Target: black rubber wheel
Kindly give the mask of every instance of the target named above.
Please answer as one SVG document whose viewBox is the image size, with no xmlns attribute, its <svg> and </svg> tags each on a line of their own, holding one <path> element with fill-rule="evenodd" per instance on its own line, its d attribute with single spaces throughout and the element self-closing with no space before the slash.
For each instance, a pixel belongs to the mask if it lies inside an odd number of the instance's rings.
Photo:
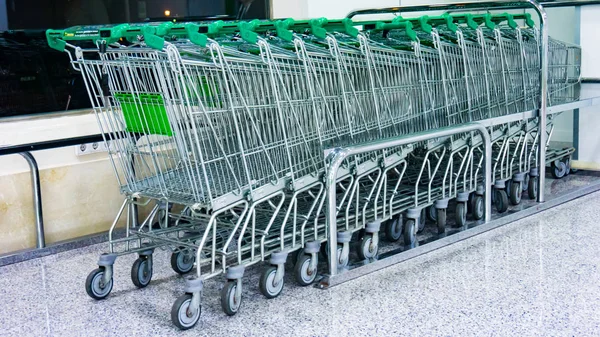
<svg viewBox="0 0 600 337">
<path fill-rule="evenodd" d="M 131 270 L 131 278 L 134 285 L 139 288 L 144 288 L 151 282 L 153 270 L 152 265 L 152 259 L 144 256 L 144 257 L 140 256 L 133 264 Z"/>
<path fill-rule="evenodd" d="M 426 223 L 426 213 L 427 213 L 425 208 L 423 208 L 420 215 L 419 220 L 418 230 L 417 233 L 421 233 L 425 227 Z"/>
<path fill-rule="evenodd" d="M 427 218 L 431 221 L 435 223 L 437 222 L 437 209 L 433 206 L 435 205 L 432 205 L 427 208 L 428 209 L 427 214 Z"/>
<path fill-rule="evenodd" d="M 523 183 L 517 182 L 512 182 L 512 185 L 510 191 L 510 201 L 512 205 L 519 205 L 521 201 L 522 193 L 522 189 L 521 184 Z"/>
<path fill-rule="evenodd" d="M 259 288 L 261 292 L 266 298 L 271 299 L 277 297 L 282 292 L 284 284 L 284 280 L 283 279 L 276 283 L 275 284 L 275 279 L 277 270 L 277 266 L 269 266 L 264 269 L 261 275 L 259 282 Z"/>
<path fill-rule="evenodd" d="M 525 178 L 521 185 L 523 193 L 524 191 L 525 193 L 528 189 L 529 180 L 530 180 L 529 174 L 527 174 L 526 173 Z"/>
<path fill-rule="evenodd" d="M 485 202 L 483 196 L 479 195 L 477 195 L 474 199 L 473 217 L 475 220 L 479 220 L 483 218 L 485 214 Z"/>
<path fill-rule="evenodd" d="M 506 191 L 504 190 L 498 189 L 496 190 L 495 191 L 495 199 L 494 203 L 498 212 L 503 213 L 507 211 L 508 209 L 508 196 Z"/>
<path fill-rule="evenodd" d="M 462 202 L 457 202 L 456 204 L 455 219 L 457 228 L 458 227 L 462 227 L 466 225 L 466 221 L 467 209 L 466 203 Z"/>
<path fill-rule="evenodd" d="M 404 241 L 405 245 L 410 246 L 412 246 L 416 241 L 416 237 L 415 228 L 416 224 L 414 219 L 407 219 L 404 224 L 404 233 L 403 231 Z"/>
<path fill-rule="evenodd" d="M 201 313 L 201 306 L 199 306 L 195 314 L 192 314 L 190 307 L 192 300 L 192 294 L 186 293 L 178 298 L 174 303 L 171 310 L 171 319 L 173 323 L 177 327 L 182 330 L 187 330 L 195 326 L 199 320 Z"/>
<path fill-rule="evenodd" d="M 571 168 L 571 160 L 570 158 L 566 158 L 564 161 L 564 162 L 566 166 L 566 175 L 569 175 L 573 170 Z M 573 173 L 575 173 L 574 171 Z"/>
<path fill-rule="evenodd" d="M 564 177 L 567 173 L 567 166 L 565 162 L 561 161 L 555 161 L 551 163 L 551 170 L 552 176 L 556 179 L 560 179 Z"/>
<path fill-rule="evenodd" d="M 371 235 L 365 235 L 361 241 L 357 248 L 357 253 L 359 260 L 363 260 L 370 259 L 374 258 L 377 255 L 378 251 L 378 245 L 374 245 L 373 242 L 373 236 Z"/>
<path fill-rule="evenodd" d="M 436 210 L 437 212 L 436 220 L 437 224 L 437 228 L 438 234 L 440 234 L 444 233 L 446 229 L 447 215 L 447 209 L 443 208 L 441 208 Z"/>
<path fill-rule="evenodd" d="M 294 268 L 294 275 L 296 280 L 299 285 L 303 286 L 307 286 L 312 284 L 315 280 L 317 276 L 317 270 L 310 270 L 311 259 L 311 255 L 306 254 L 298 259 Z"/>
<path fill-rule="evenodd" d="M 88 295 L 92 298 L 96 300 L 101 300 L 106 298 L 110 293 L 112 289 L 113 285 L 113 281 L 112 277 L 107 284 L 103 284 L 103 280 L 105 269 L 102 267 L 99 268 L 95 269 L 87 276 L 85 284 L 86 291 Z"/>
<path fill-rule="evenodd" d="M 233 280 L 228 280 L 221 291 L 221 306 L 223 310 L 228 316 L 232 316 L 236 314 L 239 310 L 241 303 L 241 297 L 239 301 L 235 298 L 235 294 L 237 286 L 237 281 Z"/>
<path fill-rule="evenodd" d="M 384 230 L 385 230 L 385 237 L 387 241 L 392 242 L 397 242 L 402 236 L 402 234 L 403 226 L 401 217 L 399 215 L 394 217 L 386 222 Z"/>
<path fill-rule="evenodd" d="M 180 247 L 180 250 L 173 252 L 171 255 L 170 261 L 172 269 L 177 273 L 182 275 L 189 273 L 193 269 L 194 265 L 194 257 L 191 253 Z"/>
<path fill-rule="evenodd" d="M 468 214 L 472 214 L 474 206 L 474 203 L 475 193 L 470 193 L 469 196 L 467 203 L 467 212 Z"/>
<path fill-rule="evenodd" d="M 528 195 L 531 200 L 533 200 L 537 199 L 538 191 L 538 177 L 530 177 L 528 184 Z"/>
</svg>

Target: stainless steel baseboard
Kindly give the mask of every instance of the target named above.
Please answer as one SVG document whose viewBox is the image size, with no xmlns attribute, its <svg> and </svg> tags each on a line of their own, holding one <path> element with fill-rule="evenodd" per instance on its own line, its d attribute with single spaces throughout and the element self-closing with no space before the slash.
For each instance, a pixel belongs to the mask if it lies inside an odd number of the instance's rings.
<svg viewBox="0 0 600 337">
<path fill-rule="evenodd" d="M 326 289 L 346 282 L 369 274 L 382 269 L 453 244 L 527 217 L 556 206 L 600 190 L 600 180 L 588 185 L 560 195 L 548 197 L 547 201 L 543 203 L 536 203 L 529 207 L 513 213 L 508 213 L 487 223 L 484 223 L 465 230 L 456 232 L 451 234 L 409 249 L 401 248 L 381 254 L 377 260 L 360 262 L 339 270 L 338 274 L 334 276 L 324 275 L 316 286 L 317 288 Z"/>
</svg>

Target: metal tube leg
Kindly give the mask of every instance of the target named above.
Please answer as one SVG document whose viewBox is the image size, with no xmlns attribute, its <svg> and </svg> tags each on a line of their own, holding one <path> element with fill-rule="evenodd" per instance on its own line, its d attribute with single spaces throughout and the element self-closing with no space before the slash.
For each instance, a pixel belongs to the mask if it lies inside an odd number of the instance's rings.
<svg viewBox="0 0 600 337">
<path fill-rule="evenodd" d="M 35 212 L 36 230 L 37 239 L 36 244 L 37 249 L 45 247 L 45 237 L 43 219 L 43 215 L 41 193 L 41 188 L 39 175 L 39 171 L 38 167 L 37 162 L 33 156 L 30 152 L 24 152 L 19 154 L 28 162 L 30 168 L 32 181 L 33 199 Z"/>
</svg>

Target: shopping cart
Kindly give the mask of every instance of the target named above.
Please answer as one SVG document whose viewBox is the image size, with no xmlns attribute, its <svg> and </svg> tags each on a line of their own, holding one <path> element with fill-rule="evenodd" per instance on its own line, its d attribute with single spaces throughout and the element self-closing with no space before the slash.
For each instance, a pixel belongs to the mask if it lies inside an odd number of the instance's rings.
<svg viewBox="0 0 600 337">
<path fill-rule="evenodd" d="M 537 32 L 529 16 L 487 15 L 450 15 L 366 22 L 346 20 L 268 21 L 126 25 L 48 32 L 49 44 L 59 50 L 69 49 L 73 64 L 83 75 L 100 126 L 109 146 L 109 154 L 125 200 L 111 229 L 110 254 L 100 256 L 99 268 L 90 274 L 86 287 L 90 296 L 99 299 L 108 296 L 112 287 L 112 265 L 119 254 L 138 253 L 132 276 L 137 286 L 147 286 L 152 276 L 152 251 L 157 248 L 172 250 L 171 265 L 182 275 L 196 267 L 195 276 L 187 279 L 185 293 L 175 301 L 170 315 L 175 325 L 184 330 L 193 327 L 200 318 L 203 281 L 224 274 L 226 281 L 221 293 L 221 306 L 229 316 L 238 312 L 242 299 L 244 269 L 266 261 L 258 287 L 268 299 L 283 292 L 284 262 L 292 260 L 295 277 L 300 285 L 312 285 L 318 274 L 319 249 L 328 245 L 323 177 L 328 165 L 323 150 L 470 122 L 493 120 L 538 107 L 539 76 L 534 72 L 539 65 Z M 468 133 L 349 158 L 337 175 L 337 260 L 342 267 L 350 264 L 350 241 L 358 240 L 356 255 L 360 261 L 378 257 L 381 231 L 387 240 L 413 246 L 428 217 L 436 220 L 438 232 L 445 232 L 447 207 L 454 202 L 456 225 L 466 226 L 469 207 L 475 221 L 484 217 L 482 167 L 484 154 L 481 138 Z M 517 204 L 525 185 L 531 187 L 537 162 L 538 122 L 520 119 L 510 122 L 499 122 L 489 129 L 493 142 L 496 207 L 503 212 L 508 206 L 508 193 Z M 554 99 L 560 101 L 578 82 L 576 48 L 555 42 L 551 83 L 557 83 Z M 126 238 L 112 239 L 112 230 L 127 208 Z M 135 205 L 155 205 L 140 225 L 135 220 Z M 94 41 L 96 48 L 83 48 L 64 41 Z M 520 27 L 515 20 L 525 20 L 528 27 Z M 556 156 L 571 155 L 567 149 Z"/>
</svg>

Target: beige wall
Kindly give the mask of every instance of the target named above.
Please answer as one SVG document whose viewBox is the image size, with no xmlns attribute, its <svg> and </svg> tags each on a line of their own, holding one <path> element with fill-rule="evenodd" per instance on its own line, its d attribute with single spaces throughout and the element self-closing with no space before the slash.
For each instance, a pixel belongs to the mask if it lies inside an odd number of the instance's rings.
<svg viewBox="0 0 600 337">
<path fill-rule="evenodd" d="M 114 174 L 106 153 L 99 153 L 79 157 L 75 155 L 75 146 L 65 148 L 34 152 L 40 171 L 46 240 L 48 244 L 108 230 L 124 198 L 120 194 Z M 0 157 L 0 254 L 35 247 L 36 235 L 30 173 L 26 161 L 19 155 Z M 95 115 L 88 113 L 57 117 L 35 118 L 26 120 L 6 121 L 0 123 L 0 145 L 13 145 L 67 137 L 73 137 L 98 133 Z"/>
</svg>

